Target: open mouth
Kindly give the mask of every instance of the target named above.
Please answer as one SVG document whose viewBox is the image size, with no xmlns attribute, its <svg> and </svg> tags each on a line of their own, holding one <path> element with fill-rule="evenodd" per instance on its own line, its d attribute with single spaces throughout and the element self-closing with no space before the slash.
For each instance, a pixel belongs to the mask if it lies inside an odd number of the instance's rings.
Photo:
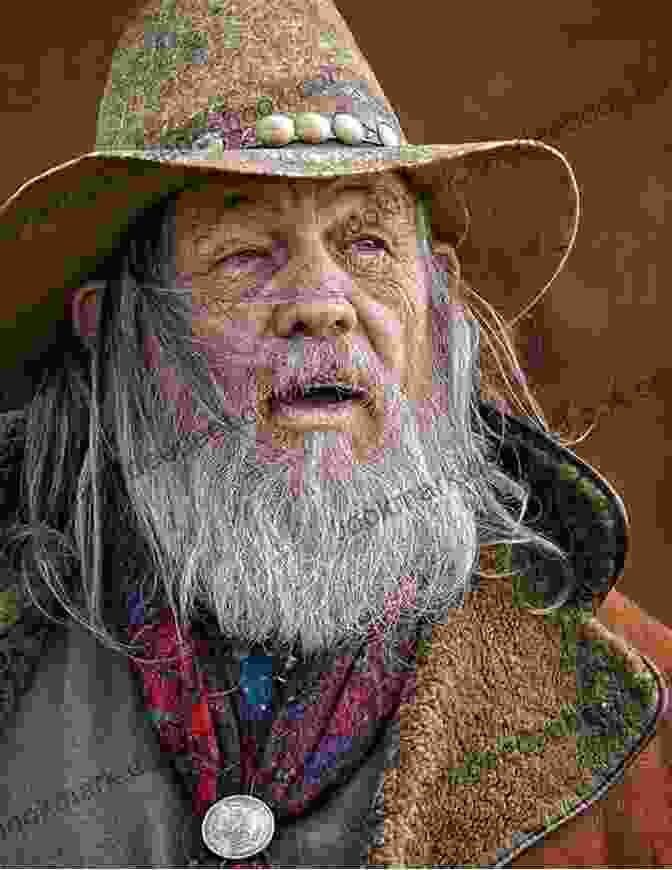
<svg viewBox="0 0 672 870">
<path fill-rule="evenodd" d="M 351 411 L 356 404 L 363 404 L 367 397 L 365 390 L 338 383 L 311 384 L 298 391 L 272 396 L 271 401 L 271 412 L 292 416 L 309 413 L 342 415 Z"/>
</svg>

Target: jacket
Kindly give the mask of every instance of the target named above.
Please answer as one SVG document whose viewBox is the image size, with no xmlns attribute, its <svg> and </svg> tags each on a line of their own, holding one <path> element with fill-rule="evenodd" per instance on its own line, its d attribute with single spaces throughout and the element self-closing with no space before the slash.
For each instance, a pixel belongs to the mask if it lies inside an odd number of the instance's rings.
<svg viewBox="0 0 672 870">
<path fill-rule="evenodd" d="M 575 595 L 557 612 L 539 616 L 528 609 L 543 606 L 558 578 L 558 561 L 527 559 L 520 578 L 476 581 L 464 601 L 417 643 L 414 698 L 403 700 L 383 739 L 332 788 L 300 818 L 279 817 L 273 848 L 261 864 L 251 857 L 235 866 L 584 867 L 672 867 L 672 721 L 669 688 L 672 677 L 672 630 L 652 618 L 613 588 L 624 568 L 628 544 L 628 521 L 621 499 L 599 473 L 525 419 L 514 417 L 482 402 L 481 414 L 499 440 L 497 461 L 512 475 L 529 483 L 538 514 L 533 525 L 568 551 L 577 582 Z M 160 748 L 127 661 L 73 621 L 54 625 L 26 607 L 13 613 L 5 603 L 0 706 L 0 865 L 15 867 L 145 867 L 232 866 L 204 849 L 178 767 Z M 0 417 L 0 518 L 5 525 L 16 514 L 25 429 L 24 413 L 19 410 Z M 514 564 L 516 549 L 500 548 L 480 565 L 501 570 Z M 18 581 L 7 558 L 1 564 L 3 590 L 12 590 Z"/>
</svg>

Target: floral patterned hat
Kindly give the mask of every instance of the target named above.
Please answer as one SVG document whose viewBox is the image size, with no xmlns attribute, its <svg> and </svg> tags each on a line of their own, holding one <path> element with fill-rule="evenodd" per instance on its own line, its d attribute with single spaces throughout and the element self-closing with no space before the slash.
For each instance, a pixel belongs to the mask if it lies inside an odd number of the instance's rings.
<svg viewBox="0 0 672 870">
<path fill-rule="evenodd" d="M 349 29 L 331 0 L 148 0 L 129 21 L 115 51 L 99 112 L 95 150 L 52 168 L 22 185 L 0 208 L 0 248 L 6 273 L 21 280 L 5 283 L 0 295 L 0 370 L 4 387 L 21 377 L 23 360 L 37 360 L 56 339 L 56 325 L 65 318 L 64 292 L 77 286 L 113 249 L 135 215 L 161 197 L 213 172 L 316 179 L 402 169 L 411 187 L 430 196 L 434 251 L 456 250 L 465 279 L 504 315 L 519 310 L 518 321 L 543 294 L 564 265 L 575 240 L 579 216 L 579 192 L 571 166 L 559 150 L 531 139 L 431 145 L 409 145 L 396 116 Z M 6 391 L 0 401 L 6 410 L 23 402 Z"/>
</svg>

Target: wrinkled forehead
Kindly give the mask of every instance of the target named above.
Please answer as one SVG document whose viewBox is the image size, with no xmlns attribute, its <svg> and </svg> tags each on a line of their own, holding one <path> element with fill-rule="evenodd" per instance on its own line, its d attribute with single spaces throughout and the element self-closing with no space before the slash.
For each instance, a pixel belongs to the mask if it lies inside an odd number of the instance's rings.
<svg viewBox="0 0 672 870">
<path fill-rule="evenodd" d="M 339 204 L 357 202 L 364 206 L 376 208 L 387 220 L 394 219 L 405 222 L 412 220 L 415 206 L 415 198 L 408 183 L 399 172 L 391 171 L 383 173 L 350 176 L 334 179 L 296 179 L 241 176 L 212 176 L 198 181 L 180 193 L 176 200 L 176 218 L 181 236 L 198 230 L 199 226 L 232 217 L 258 219 L 266 216 L 270 219 L 288 212 L 301 200 L 311 202 L 319 209 L 338 208 Z"/>
</svg>

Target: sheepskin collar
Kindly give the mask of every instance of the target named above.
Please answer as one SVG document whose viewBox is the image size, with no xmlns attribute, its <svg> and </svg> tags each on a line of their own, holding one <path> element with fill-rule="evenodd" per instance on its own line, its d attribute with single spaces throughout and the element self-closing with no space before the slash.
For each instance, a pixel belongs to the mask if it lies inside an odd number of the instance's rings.
<svg viewBox="0 0 672 870">
<path fill-rule="evenodd" d="M 484 581 L 476 578 L 466 600 L 452 611 L 445 623 L 432 626 L 430 639 L 418 644 L 416 692 L 414 702 L 402 706 L 396 726 L 400 732 L 375 801 L 368 864 L 464 867 L 502 867 L 602 797 L 653 738 L 665 705 L 665 682 L 653 663 L 605 629 L 594 615 L 623 572 L 628 543 L 627 518 L 621 499 L 601 474 L 526 421 L 502 413 L 484 402 L 480 412 L 498 446 L 498 463 L 514 477 L 528 482 L 532 490 L 529 523 L 569 552 L 576 583 L 574 595 L 559 611 L 543 616 L 530 613 L 528 607 L 543 607 L 557 586 L 559 563 L 549 560 L 520 562 L 515 549 L 499 548 L 482 557 L 482 569 L 521 567 L 521 575 L 511 580 Z M 25 433 L 24 413 L 20 411 L 0 416 L 0 523 L 8 521 L 16 510 Z"/>
</svg>

